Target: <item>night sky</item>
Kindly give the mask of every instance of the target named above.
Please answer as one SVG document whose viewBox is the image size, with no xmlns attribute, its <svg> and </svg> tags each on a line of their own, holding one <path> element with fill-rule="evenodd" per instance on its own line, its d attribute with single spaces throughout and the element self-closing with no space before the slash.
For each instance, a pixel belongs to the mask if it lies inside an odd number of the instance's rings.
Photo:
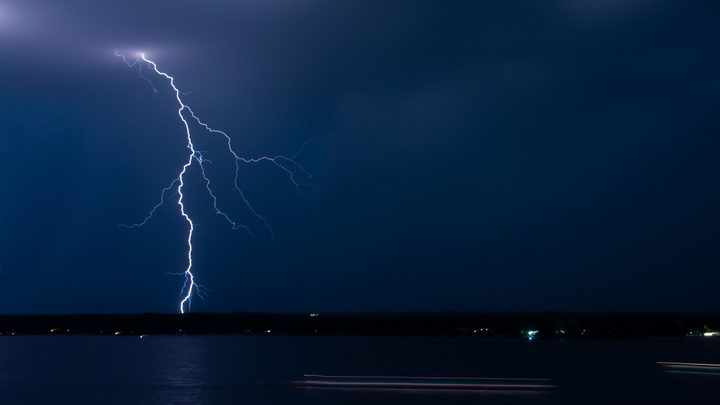
<svg viewBox="0 0 720 405">
<path fill-rule="evenodd" d="M 188 227 L 172 194 L 145 226 L 128 230 L 117 225 L 141 222 L 188 160 L 187 142 L 172 90 L 163 78 L 144 68 L 159 93 L 113 53 L 117 50 L 133 60 L 141 51 L 171 76 L 198 117 L 231 136 L 234 149 L 245 158 L 294 154 L 311 139 L 297 159 L 314 177 L 301 177 L 320 191 L 304 188 L 308 201 L 297 193 L 286 173 L 268 162 L 241 165 L 238 184 L 254 209 L 267 219 L 277 242 L 232 189 L 233 161 L 217 135 L 197 134 L 220 207 L 252 231 L 236 230 L 215 213 L 197 170 L 186 174 L 187 211 L 198 225 L 194 237 L 194 274 L 209 291 L 207 300 L 193 299 L 193 312 L 256 311 L 720 311 L 720 17 L 719 2 L 617 0 L 517 1 L 190 1 L 0 0 L 0 314 L 177 312 L 184 277 L 171 275 L 186 270 Z"/>
</svg>

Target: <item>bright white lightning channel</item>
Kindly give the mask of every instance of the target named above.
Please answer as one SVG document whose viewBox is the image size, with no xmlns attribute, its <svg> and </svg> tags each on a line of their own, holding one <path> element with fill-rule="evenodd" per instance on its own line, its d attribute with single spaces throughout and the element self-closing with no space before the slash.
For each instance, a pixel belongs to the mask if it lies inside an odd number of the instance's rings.
<svg viewBox="0 0 720 405">
<path fill-rule="evenodd" d="M 233 155 L 235 162 L 234 190 L 239 194 L 250 213 L 263 222 L 269 231 L 271 239 L 276 244 L 273 232 L 266 219 L 253 208 L 238 186 L 239 163 L 255 163 L 263 161 L 271 162 L 288 174 L 298 193 L 308 200 L 308 198 L 301 190 L 305 187 L 318 191 L 313 186 L 296 180 L 295 174 L 299 171 L 311 178 L 311 174 L 298 164 L 295 159 L 304 149 L 308 142 L 294 155 L 290 157 L 280 155 L 272 157 L 265 156 L 251 159 L 241 157 L 233 150 L 230 137 L 225 132 L 214 129 L 198 119 L 193 112 L 181 99 L 182 92 L 175 86 L 173 77 L 158 70 L 157 65 L 143 54 L 132 63 L 128 62 L 124 56 L 116 51 L 115 55 L 121 58 L 130 67 L 139 66 L 139 76 L 149 82 L 155 94 L 159 93 L 150 79 L 143 75 L 141 61 L 145 62 L 151 70 L 169 81 L 179 106 L 178 115 L 185 127 L 189 153 L 187 162 L 183 165 L 178 177 L 173 180 L 170 185 L 162 190 L 160 203 L 156 205 L 142 222 L 131 225 L 120 224 L 123 227 L 132 228 L 144 225 L 164 202 L 165 193 L 174 189 L 179 196 L 178 203 L 182 217 L 187 221 L 189 228 L 187 241 L 188 245 L 188 266 L 184 272 L 170 274 L 185 275 L 185 280 L 181 293 L 180 312 L 184 313 L 186 309 L 190 310 L 193 294 L 203 299 L 206 295 L 205 288 L 196 282 L 192 271 L 193 263 L 192 256 L 193 250 L 192 241 L 195 224 L 185 209 L 183 189 L 185 182 L 184 176 L 189 168 L 196 163 L 199 167 L 207 190 L 212 199 L 215 211 L 229 222 L 233 229 L 245 229 L 250 235 L 254 237 L 248 226 L 234 221 L 224 212 L 217 207 L 217 199 L 210 187 L 210 181 L 206 174 L 204 164 L 211 161 L 203 158 L 202 151 L 196 150 L 193 144 L 190 126 L 183 113 L 185 113 L 208 131 L 225 137 L 228 151 Z"/>
</svg>

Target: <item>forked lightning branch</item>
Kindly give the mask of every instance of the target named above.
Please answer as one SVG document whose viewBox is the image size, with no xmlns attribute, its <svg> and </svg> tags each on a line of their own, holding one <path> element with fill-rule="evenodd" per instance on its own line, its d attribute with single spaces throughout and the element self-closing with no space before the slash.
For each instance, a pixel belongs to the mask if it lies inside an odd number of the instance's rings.
<svg viewBox="0 0 720 405">
<path fill-rule="evenodd" d="M 224 132 L 210 127 L 199 119 L 187 105 L 181 99 L 182 92 L 175 86 L 173 77 L 159 70 L 154 62 L 146 58 L 143 54 L 131 63 L 122 54 L 115 52 L 129 67 L 138 66 L 138 72 L 140 77 L 147 80 L 155 94 L 159 94 L 151 79 L 143 74 L 143 62 L 154 73 L 158 75 L 161 79 L 168 80 L 178 104 L 177 115 L 184 125 L 188 151 L 186 163 L 179 169 L 178 176 L 171 181 L 170 185 L 162 190 L 160 201 L 141 222 L 131 225 L 119 225 L 129 228 L 145 225 L 155 212 L 165 201 L 166 194 L 172 190 L 178 197 L 177 202 L 181 215 L 187 223 L 189 227 L 187 239 L 188 250 L 187 257 L 188 263 L 185 271 L 171 274 L 184 276 L 185 280 L 181 293 L 180 312 L 183 313 L 191 307 L 193 295 L 204 299 L 206 295 L 206 289 L 197 282 L 193 273 L 193 235 L 196 225 L 185 207 L 183 188 L 185 184 L 185 176 L 189 169 L 195 165 L 199 168 L 206 190 L 212 199 L 214 211 L 226 220 L 233 229 L 243 229 L 252 235 L 250 228 L 246 225 L 236 221 L 218 207 L 217 197 L 210 187 L 211 182 L 205 170 L 205 165 L 211 161 L 203 158 L 203 152 L 195 148 L 189 122 L 194 121 L 208 132 L 224 137 L 227 150 L 233 156 L 235 164 L 234 189 L 240 196 L 245 206 L 253 216 L 262 221 L 267 228 L 274 243 L 275 241 L 272 229 L 266 219 L 254 209 L 238 185 L 238 178 L 241 163 L 255 163 L 263 161 L 271 162 L 281 170 L 285 171 L 298 193 L 307 199 L 302 189 L 307 188 L 317 191 L 313 186 L 296 179 L 296 175 L 299 171 L 308 177 L 312 177 L 296 160 L 297 156 L 303 151 L 307 143 L 294 155 L 289 157 L 280 155 L 272 157 L 265 156 L 251 159 L 240 157 L 233 148 L 231 137 Z"/>
</svg>

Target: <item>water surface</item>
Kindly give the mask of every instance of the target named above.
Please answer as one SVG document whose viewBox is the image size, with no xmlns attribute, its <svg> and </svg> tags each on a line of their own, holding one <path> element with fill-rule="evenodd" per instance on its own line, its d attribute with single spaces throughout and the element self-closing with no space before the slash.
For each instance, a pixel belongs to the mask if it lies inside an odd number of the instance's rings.
<svg viewBox="0 0 720 405">
<path fill-rule="evenodd" d="M 698 338 L 681 341 L 582 341 L 443 338 L 356 337 L 269 336 L 40 336 L 0 336 L 0 403 L 111 404 L 368 404 L 478 404 L 527 404 L 686 403 L 713 399 L 720 381 L 720 376 L 667 373 L 655 363 L 661 361 L 720 363 L 720 340 Z M 503 378 L 550 378 L 555 388 L 535 391 L 496 391 L 303 388 L 284 384 L 302 378 L 303 374 Z"/>
</svg>

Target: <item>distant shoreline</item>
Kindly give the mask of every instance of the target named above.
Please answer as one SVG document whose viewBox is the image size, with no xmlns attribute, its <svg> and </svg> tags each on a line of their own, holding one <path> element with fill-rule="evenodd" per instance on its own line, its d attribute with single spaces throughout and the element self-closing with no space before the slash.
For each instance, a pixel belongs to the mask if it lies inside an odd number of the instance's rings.
<svg viewBox="0 0 720 405">
<path fill-rule="evenodd" d="M 678 339 L 712 333 L 720 329 L 720 313 L 594 313 L 549 311 L 545 312 L 367 312 L 345 313 L 209 313 L 163 314 L 154 313 L 136 314 L 14 315 L 0 315 L 0 337 L 20 335 L 64 335 L 73 334 L 96 335 L 194 335 L 233 334 L 262 335 L 403 336 L 468 337 L 483 338 L 592 339 Z"/>
</svg>

